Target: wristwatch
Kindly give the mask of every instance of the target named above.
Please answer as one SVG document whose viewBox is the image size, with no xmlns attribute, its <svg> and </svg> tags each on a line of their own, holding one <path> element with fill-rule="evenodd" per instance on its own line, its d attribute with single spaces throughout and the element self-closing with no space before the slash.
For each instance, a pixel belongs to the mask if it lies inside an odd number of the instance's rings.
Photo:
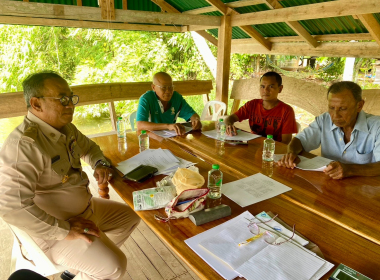
<svg viewBox="0 0 380 280">
<path fill-rule="evenodd" d="M 98 160 L 95 165 L 95 169 L 98 165 L 102 165 L 102 166 L 110 168 L 111 166 L 110 162 L 102 160 Z"/>
</svg>

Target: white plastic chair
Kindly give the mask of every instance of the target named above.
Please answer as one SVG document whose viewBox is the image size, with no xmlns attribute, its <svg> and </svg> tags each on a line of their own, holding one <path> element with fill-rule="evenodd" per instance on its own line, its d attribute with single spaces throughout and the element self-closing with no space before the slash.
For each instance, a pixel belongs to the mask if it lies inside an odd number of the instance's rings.
<svg viewBox="0 0 380 280">
<path fill-rule="evenodd" d="M 213 114 L 211 118 L 212 121 L 217 121 L 219 117 L 220 116 L 225 114 L 226 110 L 226 105 L 224 102 L 218 101 L 210 101 L 206 103 L 201 116 L 201 120 L 210 120 L 210 116 L 208 116 L 209 107 L 213 108 L 212 109 Z M 216 112 L 215 105 L 219 105 L 219 110 L 217 111 Z"/>
<path fill-rule="evenodd" d="M 129 116 L 129 121 L 131 126 L 131 130 L 134 131 L 136 131 L 135 127 L 135 123 L 137 111 L 132 112 Z"/>
<path fill-rule="evenodd" d="M 66 270 L 67 268 L 53 263 L 35 242 L 30 235 L 16 227 L 8 224 L 14 236 L 14 241 L 13 246 L 10 273 L 11 274 L 15 271 L 22 269 L 28 269 L 40 274 L 44 276 L 48 276 L 62 272 Z M 20 243 L 21 242 L 23 249 L 27 252 L 29 260 L 25 259 L 21 250 Z"/>
</svg>

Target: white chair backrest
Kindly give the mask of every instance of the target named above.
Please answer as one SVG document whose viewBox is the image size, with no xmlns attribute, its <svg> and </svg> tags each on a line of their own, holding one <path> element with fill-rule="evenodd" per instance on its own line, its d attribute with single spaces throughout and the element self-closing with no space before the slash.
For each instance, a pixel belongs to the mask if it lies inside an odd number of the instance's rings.
<svg viewBox="0 0 380 280">
<path fill-rule="evenodd" d="M 34 271 L 44 276 L 48 276 L 62 272 L 68 268 L 62 266 L 54 264 L 46 255 L 31 237 L 30 235 L 16 227 L 8 224 L 14 236 L 14 241 L 12 253 L 12 258 L 11 273 L 17 270 L 22 269 L 29 269 Z M 22 247 L 24 248 L 28 255 L 28 259 L 32 260 L 34 264 L 24 258 L 20 248 L 19 241 L 22 243 Z"/>
<path fill-rule="evenodd" d="M 219 117 L 220 116 L 224 115 L 226 111 L 226 105 L 224 102 L 218 101 L 210 101 L 206 103 L 202 113 L 201 120 L 210 120 L 210 118 L 208 114 L 209 110 L 209 107 L 211 107 L 213 113 L 211 119 L 213 121 L 217 121 Z M 219 105 L 219 108 L 216 112 L 215 105 Z"/>
<path fill-rule="evenodd" d="M 131 126 L 131 130 L 133 131 L 137 130 L 135 128 L 135 123 L 137 111 L 132 112 L 129 116 L 129 121 Z"/>
</svg>

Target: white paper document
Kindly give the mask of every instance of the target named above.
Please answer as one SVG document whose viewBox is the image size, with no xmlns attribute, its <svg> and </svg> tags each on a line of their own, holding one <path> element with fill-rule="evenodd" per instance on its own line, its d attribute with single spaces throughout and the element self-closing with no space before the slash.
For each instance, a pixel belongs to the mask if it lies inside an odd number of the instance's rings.
<svg viewBox="0 0 380 280">
<path fill-rule="evenodd" d="M 179 167 L 186 168 L 195 164 L 193 163 L 177 157 L 172 154 L 170 150 L 158 149 L 148 149 L 125 161 L 119 163 L 117 169 L 124 174 L 128 173 L 140 165 L 147 165 L 155 167 L 159 170 L 155 175 L 162 174 L 169 174 L 175 171 Z"/>
<path fill-rule="evenodd" d="M 326 166 L 333 161 L 330 159 L 318 156 L 311 159 L 301 156 L 297 156 L 300 158 L 300 162 L 297 164 L 296 168 L 303 169 L 301 170 L 316 171 L 323 171 L 326 167 Z M 275 154 L 274 157 L 274 161 L 277 161 L 281 159 L 284 155 L 285 154 Z"/>
<path fill-rule="evenodd" d="M 151 131 L 151 132 L 164 138 L 168 138 L 177 136 L 176 132 L 172 130 L 160 130 L 156 131 Z M 190 132 L 193 129 L 190 127 L 184 126 L 186 133 Z"/>
<path fill-rule="evenodd" d="M 234 136 L 228 136 L 227 134 L 225 140 L 247 141 L 248 141 L 262 136 L 258 135 L 243 131 L 238 131 L 238 134 Z M 202 131 L 202 135 L 203 134 L 208 137 L 215 139 L 217 139 L 217 130 L 212 130 L 208 131 Z"/>
<path fill-rule="evenodd" d="M 222 185 L 222 193 L 242 207 L 245 207 L 252 204 L 271 198 L 292 189 L 260 173 L 232 182 Z"/>
</svg>

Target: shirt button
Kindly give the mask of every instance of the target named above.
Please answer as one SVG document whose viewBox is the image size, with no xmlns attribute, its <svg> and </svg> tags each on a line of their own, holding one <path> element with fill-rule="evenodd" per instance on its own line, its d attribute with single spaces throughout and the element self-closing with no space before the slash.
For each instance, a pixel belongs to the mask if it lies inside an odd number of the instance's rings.
<svg viewBox="0 0 380 280">
<path fill-rule="evenodd" d="M 347 151 L 344 151 L 344 155 L 346 152 Z"/>
</svg>

